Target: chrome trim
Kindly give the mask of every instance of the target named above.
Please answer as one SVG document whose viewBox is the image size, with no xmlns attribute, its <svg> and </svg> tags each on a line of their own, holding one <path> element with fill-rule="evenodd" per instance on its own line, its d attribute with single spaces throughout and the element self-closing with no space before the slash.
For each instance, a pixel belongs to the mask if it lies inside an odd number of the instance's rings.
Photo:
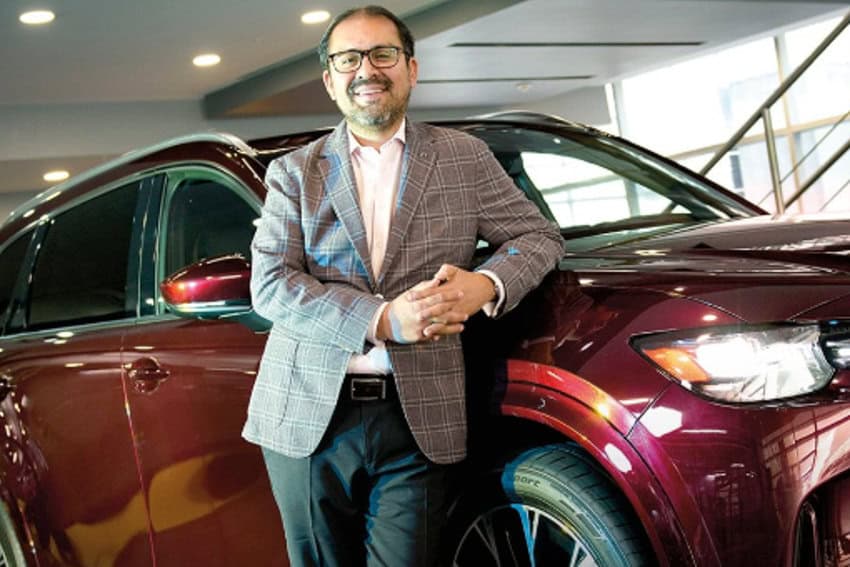
<svg viewBox="0 0 850 567">
<path fill-rule="evenodd" d="M 64 182 L 45 190 L 12 211 L 0 225 L 2 227 L 21 216 L 28 210 L 35 208 L 39 205 L 82 183 L 106 172 L 116 167 L 130 163 L 136 160 L 163 150 L 190 143 L 205 142 L 219 143 L 235 147 L 242 152 L 252 156 L 256 156 L 256 151 L 240 138 L 232 134 L 216 132 L 204 132 L 176 137 L 153 145 L 129 151 L 116 158 L 83 172 Z"/>
<path fill-rule="evenodd" d="M 32 331 L 26 330 L 18 331 L 0 336 L 0 343 L 14 340 L 18 341 L 22 339 L 38 339 L 53 336 L 59 338 L 58 334 L 73 331 L 74 335 L 91 332 L 103 331 L 107 331 L 117 327 L 132 327 L 137 319 L 136 315 L 122 318 L 91 323 L 72 324 L 63 326 L 46 329 L 40 329 Z"/>
</svg>

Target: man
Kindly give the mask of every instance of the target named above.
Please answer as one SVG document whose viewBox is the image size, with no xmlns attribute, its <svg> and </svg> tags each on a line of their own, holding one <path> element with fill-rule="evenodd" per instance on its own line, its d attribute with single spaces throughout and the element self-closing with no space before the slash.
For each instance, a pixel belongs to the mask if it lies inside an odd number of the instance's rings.
<svg viewBox="0 0 850 567">
<path fill-rule="evenodd" d="M 410 93 L 418 78 L 413 39 L 405 24 L 385 9 L 374 6 L 347 11 L 331 22 L 319 47 L 325 88 L 346 118 L 331 134 L 271 163 L 266 177 L 268 193 L 253 245 L 252 294 L 256 311 L 273 322 L 250 403 L 244 438 L 262 445 L 275 497 L 281 510 L 291 565 L 377 565 L 404 567 L 436 564 L 439 527 L 445 520 L 445 466 L 465 458 L 466 426 L 463 359 L 459 335 L 467 318 L 486 306 L 495 315 L 511 308 L 554 267 L 563 250 L 559 234 L 513 185 L 482 141 L 458 132 L 409 122 L 405 117 Z M 500 248 L 477 272 L 468 272 L 479 236 Z"/>
</svg>

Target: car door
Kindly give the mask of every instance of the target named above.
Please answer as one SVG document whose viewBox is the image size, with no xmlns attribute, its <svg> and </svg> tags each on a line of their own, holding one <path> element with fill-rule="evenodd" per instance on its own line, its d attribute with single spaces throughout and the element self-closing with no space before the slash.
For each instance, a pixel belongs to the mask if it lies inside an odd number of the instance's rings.
<svg viewBox="0 0 850 567">
<path fill-rule="evenodd" d="M 157 566 L 208 565 L 285 565 L 285 551 L 280 518 L 272 497 L 260 451 L 240 438 L 250 393 L 266 337 L 236 322 L 179 318 L 166 312 L 155 285 L 142 291 L 151 309 L 128 334 L 123 357 L 132 385 L 128 393 L 131 421 L 139 442 L 141 472 L 151 516 Z M 159 282 L 172 273 L 200 259 L 228 253 L 240 253 L 247 257 L 256 219 L 259 215 L 259 203 L 238 181 L 217 170 L 201 167 L 187 167 L 169 170 L 160 216 L 160 230 L 143 256 L 143 281 Z"/>
<path fill-rule="evenodd" d="M 3 384 L 0 418 L 4 427 L 3 487 L 24 525 L 18 537 L 25 538 L 40 565 L 151 565 L 148 522 L 125 405 L 125 384 L 122 379 L 121 350 L 124 330 L 135 321 L 137 296 L 133 282 L 137 269 L 130 253 L 138 240 L 138 214 L 143 182 L 138 180 L 97 189 L 42 219 L 3 250 L 5 280 L 3 298 L 6 325 L 0 338 L 0 374 Z"/>
</svg>

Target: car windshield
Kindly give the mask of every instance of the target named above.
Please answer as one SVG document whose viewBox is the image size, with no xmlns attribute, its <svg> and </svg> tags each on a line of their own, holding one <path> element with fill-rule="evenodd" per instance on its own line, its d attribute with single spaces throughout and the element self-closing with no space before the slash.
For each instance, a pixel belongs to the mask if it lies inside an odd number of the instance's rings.
<svg viewBox="0 0 850 567">
<path fill-rule="evenodd" d="M 672 231 L 685 226 L 759 214 L 758 209 L 748 205 L 705 181 L 616 138 L 597 133 L 563 129 L 556 133 L 508 125 L 479 125 L 463 129 L 487 142 L 501 164 L 519 187 L 552 219 L 558 223 L 567 242 L 567 251 L 578 252 L 608 247 Z"/>
</svg>

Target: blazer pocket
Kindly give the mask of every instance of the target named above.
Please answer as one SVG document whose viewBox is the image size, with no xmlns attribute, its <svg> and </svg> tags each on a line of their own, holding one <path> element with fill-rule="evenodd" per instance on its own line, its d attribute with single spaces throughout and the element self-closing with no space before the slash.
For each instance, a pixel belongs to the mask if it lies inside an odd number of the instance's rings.
<svg viewBox="0 0 850 567">
<path fill-rule="evenodd" d="M 249 409 L 249 413 L 266 420 L 272 421 L 276 424 L 282 420 L 286 411 L 290 393 L 298 342 L 287 337 L 273 329 L 268 339 L 258 372 L 257 380 L 252 393 Z"/>
</svg>

